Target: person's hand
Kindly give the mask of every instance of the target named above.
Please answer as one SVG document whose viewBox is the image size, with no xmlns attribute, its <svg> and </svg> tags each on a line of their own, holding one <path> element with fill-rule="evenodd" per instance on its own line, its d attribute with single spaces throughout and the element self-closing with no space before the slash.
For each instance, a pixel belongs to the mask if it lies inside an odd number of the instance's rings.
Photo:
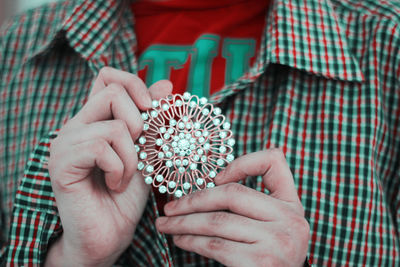
<svg viewBox="0 0 400 267">
<path fill-rule="evenodd" d="M 142 176 L 137 170 L 138 157 L 135 149 L 134 142 L 142 132 L 143 126 L 140 110 L 150 109 L 152 99 L 158 99 L 171 93 L 172 85 L 169 81 L 160 81 L 151 86 L 148 91 L 143 82 L 136 75 L 110 68 L 104 68 L 100 72 L 94 84 L 87 103 L 83 107 L 59 132 L 57 137 L 51 142 L 49 164 L 49 173 L 64 233 L 50 248 L 46 260 L 46 265 L 54 265 L 57 261 L 69 266 L 92 266 L 111 265 L 126 248 L 132 240 L 135 229 L 143 212 L 148 197 L 149 189 Z"/>
<path fill-rule="evenodd" d="M 166 216 L 158 218 L 156 222 L 157 229 L 161 232 L 173 235 L 173 241 L 178 247 L 213 259 L 227 266 L 302 266 L 305 260 L 309 241 L 309 226 L 304 217 L 304 211 L 296 191 L 291 173 L 282 152 L 276 149 L 272 149 L 242 156 L 234 161 L 214 179 L 217 187 L 196 192 L 166 204 L 164 209 Z M 270 191 L 269 195 L 254 190 L 237 183 L 232 183 L 247 177 L 261 175 L 266 188 Z"/>
</svg>

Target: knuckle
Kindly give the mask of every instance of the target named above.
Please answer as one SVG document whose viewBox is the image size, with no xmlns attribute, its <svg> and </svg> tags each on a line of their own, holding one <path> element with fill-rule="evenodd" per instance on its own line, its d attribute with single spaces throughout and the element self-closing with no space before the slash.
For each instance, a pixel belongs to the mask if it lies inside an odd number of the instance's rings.
<svg viewBox="0 0 400 267">
<path fill-rule="evenodd" d="M 274 156 L 278 158 L 284 158 L 284 154 L 281 148 L 271 148 L 267 150 L 268 152 L 269 153 Z"/>
<path fill-rule="evenodd" d="M 226 252 L 230 250 L 228 246 L 228 242 L 225 240 L 221 238 L 212 238 L 207 241 L 206 241 L 204 250 L 199 252 L 204 252 L 205 255 L 209 255 L 212 257 L 218 255 L 219 261 L 224 263 L 228 263 L 229 266 L 233 266 L 231 257 L 226 253 Z"/>
<path fill-rule="evenodd" d="M 177 201 L 187 201 L 187 205 L 190 207 L 194 207 L 198 206 L 198 203 L 202 203 L 205 198 L 207 198 L 208 193 L 207 190 L 200 190 L 193 193 L 189 194 L 183 198 Z"/>
<path fill-rule="evenodd" d="M 283 149 L 277 148 L 272 148 L 266 151 L 270 154 L 271 158 L 272 161 L 277 163 L 278 162 L 286 161 L 285 155 L 284 154 L 282 150 Z"/>
<path fill-rule="evenodd" d="M 106 140 L 99 138 L 97 138 L 88 143 L 88 148 L 90 152 L 97 156 L 101 155 L 105 153 L 106 153 L 108 145 L 107 141 L 104 141 Z M 78 151 L 77 151 L 78 153 L 80 152 Z"/>
<path fill-rule="evenodd" d="M 127 131 L 128 129 L 126 124 L 125 121 L 118 119 L 112 121 L 112 132 L 113 136 L 119 136 Z"/>
<path fill-rule="evenodd" d="M 184 204 L 193 210 L 194 210 L 194 206 L 197 205 L 195 204 L 200 202 L 196 202 L 197 197 L 194 195 L 198 192 L 191 194 L 188 195 L 184 198 L 177 200 L 177 206 L 180 205 Z"/>
<path fill-rule="evenodd" d="M 177 201 L 177 205 L 179 205 L 184 203 L 189 207 L 193 207 L 195 203 L 196 205 L 196 200 L 193 199 L 196 199 L 195 194 L 197 194 L 197 192 L 195 193 L 190 194 L 186 196 L 184 196 L 186 197 L 178 200 Z"/>
<path fill-rule="evenodd" d="M 112 83 L 108 85 L 107 88 L 106 93 L 107 91 L 106 97 L 107 97 L 112 100 L 114 100 L 120 96 L 125 90 L 121 85 L 114 83 Z"/>
<path fill-rule="evenodd" d="M 229 215 L 225 212 L 214 212 L 216 213 L 211 213 L 210 216 L 209 226 L 214 227 L 219 227 L 225 225 L 229 219 Z"/>
<path fill-rule="evenodd" d="M 303 217 L 295 215 L 290 218 L 290 221 L 292 226 L 296 232 L 309 232 L 309 225 L 306 219 Z"/>
<path fill-rule="evenodd" d="M 226 248 L 226 243 L 223 239 L 217 238 L 212 238 L 206 242 L 206 249 L 210 251 L 224 250 L 225 246 Z"/>
</svg>

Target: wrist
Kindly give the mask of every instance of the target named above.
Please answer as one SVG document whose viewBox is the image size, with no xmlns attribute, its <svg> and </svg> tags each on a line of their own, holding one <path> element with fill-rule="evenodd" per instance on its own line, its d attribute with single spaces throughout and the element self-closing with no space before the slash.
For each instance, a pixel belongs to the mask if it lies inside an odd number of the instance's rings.
<svg viewBox="0 0 400 267">
<path fill-rule="evenodd" d="M 68 245 L 63 235 L 57 239 L 48 249 L 48 250 L 44 265 L 46 267 L 50 266 L 54 267 L 63 266 L 83 266 L 87 267 L 98 266 L 111 266 L 114 261 L 110 259 L 101 261 L 90 260 L 89 257 L 85 257 L 84 255 L 80 255 L 73 250 L 73 246 Z"/>
</svg>

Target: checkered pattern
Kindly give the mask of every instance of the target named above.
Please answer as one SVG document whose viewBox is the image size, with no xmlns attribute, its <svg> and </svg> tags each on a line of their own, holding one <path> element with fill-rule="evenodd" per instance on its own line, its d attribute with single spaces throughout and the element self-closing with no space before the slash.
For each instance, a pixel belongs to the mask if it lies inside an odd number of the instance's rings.
<svg viewBox="0 0 400 267">
<path fill-rule="evenodd" d="M 271 147 L 282 147 L 293 173 L 297 189 L 311 227 L 311 237 L 308 256 L 312 264 L 328 266 L 400 266 L 400 15 L 399 1 L 305 0 L 274 0 L 267 16 L 267 25 L 257 62 L 242 78 L 212 96 L 212 102 L 221 107 L 231 122 L 237 141 L 235 149 L 237 156 Z M 62 231 L 46 166 L 49 143 L 53 136 L 46 133 L 61 126 L 80 109 L 85 101 L 98 70 L 105 65 L 136 73 L 134 19 L 125 1 L 109 0 L 76 0 L 46 6 L 21 15 L 2 32 L 0 46 L 0 185 L 3 239 L 8 234 L 7 246 L 3 251 L 2 261 L 10 265 L 37 265 L 42 263 L 48 246 Z M 168 243 L 166 236 L 157 232 L 154 223 L 158 213 L 153 193 L 131 244 L 118 262 L 123 265 L 144 266 L 213 266 L 219 263 L 179 249 Z M 246 185 L 264 191 L 259 178 L 249 178 Z"/>
</svg>

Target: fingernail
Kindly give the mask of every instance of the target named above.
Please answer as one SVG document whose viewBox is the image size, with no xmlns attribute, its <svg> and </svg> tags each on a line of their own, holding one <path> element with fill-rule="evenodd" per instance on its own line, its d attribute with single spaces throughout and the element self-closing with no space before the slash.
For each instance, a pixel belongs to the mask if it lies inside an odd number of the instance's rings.
<svg viewBox="0 0 400 267">
<path fill-rule="evenodd" d="M 119 181 L 116 187 L 116 190 L 120 190 L 122 185 L 122 179 L 120 180 Z"/>
<path fill-rule="evenodd" d="M 150 94 L 150 91 L 147 89 L 146 89 L 147 91 L 145 95 L 145 103 L 143 103 L 147 106 L 145 107 L 151 108 L 152 106 L 152 98 Z"/>
<path fill-rule="evenodd" d="M 225 174 L 225 169 L 221 171 L 220 171 L 214 179 L 215 184 L 217 185 L 219 184 L 219 180 L 223 178 Z"/>
<path fill-rule="evenodd" d="M 112 190 L 118 192 L 121 186 L 122 182 L 122 180 L 119 180 L 118 182 L 110 184 L 107 186 Z"/>
<path fill-rule="evenodd" d="M 146 105 L 148 108 L 152 108 L 152 101 L 150 97 L 146 98 L 149 99 L 145 102 L 147 102 Z"/>
</svg>

